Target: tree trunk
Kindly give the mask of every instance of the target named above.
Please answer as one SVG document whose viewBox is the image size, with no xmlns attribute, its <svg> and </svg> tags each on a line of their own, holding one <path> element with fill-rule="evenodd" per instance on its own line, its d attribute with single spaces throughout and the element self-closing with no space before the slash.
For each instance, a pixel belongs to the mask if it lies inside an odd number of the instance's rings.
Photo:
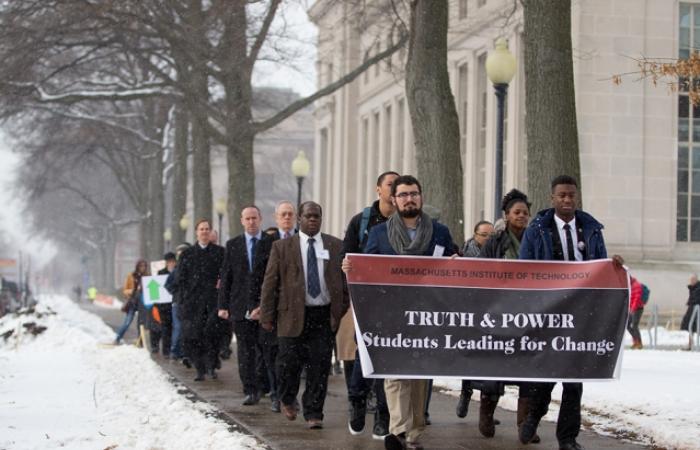
<svg viewBox="0 0 700 450">
<path fill-rule="evenodd" d="M 448 2 L 444 0 L 414 0 L 411 4 L 411 20 L 408 59 L 406 65 L 406 95 L 415 139 L 418 176 L 424 190 L 424 202 L 438 208 L 441 212 L 441 221 L 449 227 L 455 242 L 463 243 L 463 203 L 462 186 L 463 180 L 460 151 L 460 141 L 458 117 L 449 81 L 447 63 Z"/>
<path fill-rule="evenodd" d="M 187 200 L 187 157 L 189 130 L 189 122 L 188 115 L 184 108 L 178 107 L 176 111 L 175 120 L 175 133 L 173 153 L 173 169 L 172 198 L 171 227 L 172 238 L 171 247 L 173 248 L 181 243 L 186 241 L 186 230 L 181 229 L 179 223 L 181 219 L 186 212 Z"/>
<path fill-rule="evenodd" d="M 580 165 L 575 100 L 571 32 L 571 0 L 524 0 L 525 73 L 526 95 L 526 119 L 528 170 L 528 195 L 533 203 L 533 212 L 550 205 L 550 182 L 554 177 L 564 174 L 576 177 L 580 183 Z"/>
<path fill-rule="evenodd" d="M 162 258 L 164 247 L 164 215 L 165 213 L 164 190 L 162 182 L 164 166 L 162 156 L 164 151 L 161 149 L 151 161 L 151 165 L 152 169 L 149 175 L 149 204 L 151 213 L 150 220 L 151 229 L 150 232 L 150 251 L 148 255 L 148 260 L 157 260 Z"/>
<path fill-rule="evenodd" d="M 229 220 L 229 237 L 233 237 L 243 232 L 240 220 L 236 220 L 244 206 L 254 203 L 255 199 L 255 182 L 254 161 L 253 156 L 254 136 L 242 136 L 231 144 L 227 148 L 228 182 L 228 196 L 227 209 Z"/>
<path fill-rule="evenodd" d="M 237 0 L 228 3 L 230 16 L 224 37 L 226 52 L 225 63 L 222 67 L 222 82 L 225 94 L 224 100 L 228 175 L 228 192 L 227 211 L 229 219 L 229 237 L 236 236 L 243 231 L 239 220 L 235 220 L 239 215 L 242 208 L 255 202 L 254 138 L 256 133 L 252 129 L 252 69 L 254 61 L 248 60 L 247 27 L 246 1 Z"/>
</svg>

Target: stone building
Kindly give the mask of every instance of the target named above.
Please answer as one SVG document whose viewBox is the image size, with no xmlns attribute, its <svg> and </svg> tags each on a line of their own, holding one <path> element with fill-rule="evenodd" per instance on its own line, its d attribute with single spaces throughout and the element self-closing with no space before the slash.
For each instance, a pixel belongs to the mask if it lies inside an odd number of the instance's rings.
<svg viewBox="0 0 700 450">
<path fill-rule="evenodd" d="M 700 2 L 669 0 L 572 0 L 572 35 L 584 207 L 605 224 L 605 237 L 610 251 L 624 255 L 634 274 L 650 286 L 653 300 L 666 310 L 684 308 L 688 274 L 697 270 L 700 254 L 700 120 L 700 109 L 689 105 L 687 92 L 674 92 L 666 86 L 628 76 L 621 85 L 613 85 L 611 75 L 638 71 L 636 59 L 641 57 L 668 58 L 688 55 L 690 48 L 700 48 Z M 465 236 L 477 220 L 493 218 L 496 100 L 485 70 L 486 57 L 497 38 L 504 37 L 519 62 L 517 74 L 510 85 L 507 103 L 504 166 L 505 189 L 518 188 L 527 192 L 527 154 L 526 150 L 522 11 L 520 2 L 509 0 L 451 0 L 448 67 L 460 122 L 464 186 Z M 316 103 L 315 122 L 314 196 L 326 207 L 325 230 L 341 237 L 349 218 L 374 199 L 374 179 L 383 170 L 416 173 L 414 149 L 401 69 L 407 56 L 405 50 L 367 71 L 359 79 Z M 308 12 L 319 31 L 317 68 L 320 86 L 341 76 L 361 62 L 364 56 L 385 48 L 392 37 L 390 19 L 382 9 L 384 0 L 365 1 L 370 11 L 360 14 L 347 2 L 317 0 Z"/>
</svg>

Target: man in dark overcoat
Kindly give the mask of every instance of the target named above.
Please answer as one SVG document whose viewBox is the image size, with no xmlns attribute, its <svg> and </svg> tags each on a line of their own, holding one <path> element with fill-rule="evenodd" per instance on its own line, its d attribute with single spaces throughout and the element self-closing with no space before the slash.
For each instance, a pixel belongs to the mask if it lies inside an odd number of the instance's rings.
<svg viewBox="0 0 700 450">
<path fill-rule="evenodd" d="M 185 353 L 197 370 L 195 381 L 203 381 L 206 372 L 213 378 L 217 377 L 215 370 L 219 366 L 218 353 L 218 346 L 220 335 L 220 325 L 217 313 L 217 285 L 224 256 L 224 248 L 210 242 L 211 222 L 207 219 L 199 219 L 195 227 L 197 242 L 183 253 L 177 270 L 177 281 L 181 296 L 180 315 L 182 322 L 182 333 Z"/>
</svg>

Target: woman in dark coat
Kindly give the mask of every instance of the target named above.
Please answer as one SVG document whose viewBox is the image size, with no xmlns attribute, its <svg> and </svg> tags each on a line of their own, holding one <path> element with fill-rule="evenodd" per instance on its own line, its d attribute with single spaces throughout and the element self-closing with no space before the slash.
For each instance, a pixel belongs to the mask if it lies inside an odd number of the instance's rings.
<svg viewBox="0 0 700 450">
<path fill-rule="evenodd" d="M 695 306 L 700 304 L 700 284 L 697 275 L 693 274 L 690 278 L 689 285 L 687 286 L 689 291 L 689 297 L 687 303 L 688 308 L 682 320 L 681 325 L 681 330 L 689 331 L 689 324 L 691 316 Z"/>
<path fill-rule="evenodd" d="M 215 370 L 218 366 L 219 320 L 217 314 L 217 301 L 219 273 L 224 259 L 224 249 L 210 241 L 211 225 L 207 219 L 197 221 L 196 227 L 197 243 L 183 252 L 177 267 L 177 284 L 181 302 L 178 306 L 182 328 L 182 334 L 185 353 L 197 370 L 195 381 L 204 381 L 205 371 L 213 378 L 217 378 Z"/>
<path fill-rule="evenodd" d="M 530 217 L 530 204 L 526 195 L 515 188 L 505 195 L 502 201 L 502 208 L 504 215 L 505 229 L 496 232 L 483 246 L 480 253 L 480 258 L 503 259 L 518 259 L 521 239 L 528 225 Z M 503 392 L 504 382 L 482 381 L 478 382 L 472 381 L 472 388 L 481 389 L 480 398 L 479 431 L 486 437 L 493 437 L 495 433 L 494 413 L 499 399 Z M 527 415 L 527 387 L 526 383 L 521 383 L 518 402 L 517 422 L 518 428 Z M 539 442 L 539 437 L 535 436 L 531 442 Z M 470 391 L 468 396 L 472 396 Z"/>
</svg>

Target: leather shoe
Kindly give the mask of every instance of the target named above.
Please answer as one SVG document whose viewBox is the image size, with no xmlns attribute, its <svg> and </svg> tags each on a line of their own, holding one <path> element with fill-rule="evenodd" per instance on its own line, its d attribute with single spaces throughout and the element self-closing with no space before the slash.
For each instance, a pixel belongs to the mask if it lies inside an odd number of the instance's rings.
<svg viewBox="0 0 700 450">
<path fill-rule="evenodd" d="M 181 361 L 184 366 L 189 369 L 193 368 L 192 367 L 192 365 L 188 357 L 183 357 Z"/>
<path fill-rule="evenodd" d="M 205 380 L 205 377 L 203 373 L 198 373 L 196 377 L 195 376 L 194 381 L 200 382 Z"/>
<path fill-rule="evenodd" d="M 406 442 L 405 433 L 401 433 L 397 435 L 391 434 L 387 435 L 384 440 L 384 444 L 385 450 L 406 450 Z"/>
<path fill-rule="evenodd" d="M 575 441 L 571 441 L 559 444 L 559 449 L 562 450 L 585 450 L 584 447 L 583 447 L 574 440 Z"/>
<path fill-rule="evenodd" d="M 310 419 L 306 421 L 308 430 L 309 429 L 322 429 L 323 425 L 322 420 L 318 419 Z"/>
<path fill-rule="evenodd" d="M 259 401 L 259 395 L 256 393 L 252 394 L 250 394 L 246 395 L 242 404 L 245 406 L 249 406 L 257 404 Z"/>
<path fill-rule="evenodd" d="M 297 415 L 297 410 L 295 406 L 296 405 L 287 405 L 281 402 L 280 405 L 281 411 L 288 420 L 293 421 L 296 419 Z"/>
<path fill-rule="evenodd" d="M 534 441 L 539 423 L 539 419 L 530 412 L 525 419 L 519 429 L 519 439 L 522 444 L 534 443 Z"/>
</svg>

